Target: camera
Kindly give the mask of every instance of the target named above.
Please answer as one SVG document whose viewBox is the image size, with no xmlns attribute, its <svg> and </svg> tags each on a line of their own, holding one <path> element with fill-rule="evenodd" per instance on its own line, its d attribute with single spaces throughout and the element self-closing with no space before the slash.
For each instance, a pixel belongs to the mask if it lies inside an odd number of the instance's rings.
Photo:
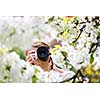
<svg viewBox="0 0 100 100">
<path fill-rule="evenodd" d="M 48 48 L 44 46 L 42 46 L 38 48 L 37 51 L 37 55 L 39 59 L 43 61 L 47 61 L 50 54 Z"/>
</svg>

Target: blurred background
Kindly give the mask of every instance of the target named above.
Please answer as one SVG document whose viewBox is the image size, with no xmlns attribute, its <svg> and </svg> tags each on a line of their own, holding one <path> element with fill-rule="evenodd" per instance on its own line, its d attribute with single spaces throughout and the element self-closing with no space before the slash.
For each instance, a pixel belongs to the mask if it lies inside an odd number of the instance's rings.
<svg viewBox="0 0 100 100">
<path fill-rule="evenodd" d="M 25 60 L 25 54 L 26 50 L 30 49 L 33 43 L 37 41 L 42 41 L 48 43 L 51 47 L 52 57 L 55 63 L 62 68 L 66 70 L 67 69 L 74 72 L 76 75 L 74 82 L 78 83 L 79 82 L 86 82 L 95 83 L 100 82 L 100 17 L 98 16 L 0 16 L 0 81 L 3 82 L 33 82 L 29 80 L 33 79 L 32 78 L 32 74 L 30 74 L 32 69 L 26 66 L 29 66 Z M 25 72 L 24 76 L 21 76 L 22 72 L 23 73 Z M 72 82 L 74 80 L 72 80 L 68 82 Z"/>
</svg>

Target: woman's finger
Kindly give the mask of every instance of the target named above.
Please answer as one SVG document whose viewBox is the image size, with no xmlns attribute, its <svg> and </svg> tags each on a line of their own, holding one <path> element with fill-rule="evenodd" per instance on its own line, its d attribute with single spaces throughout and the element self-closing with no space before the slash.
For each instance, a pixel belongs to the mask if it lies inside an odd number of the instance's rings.
<svg viewBox="0 0 100 100">
<path fill-rule="evenodd" d="M 27 55 L 29 55 L 35 57 L 35 59 L 39 58 L 37 56 L 37 54 L 35 50 L 31 50 L 29 51 L 28 51 Z"/>
<path fill-rule="evenodd" d="M 33 62 L 33 60 L 31 59 L 29 59 L 26 61 L 32 64 Z"/>
<path fill-rule="evenodd" d="M 30 55 L 26 57 L 26 60 L 29 61 L 31 59 L 33 62 L 35 59 L 35 57 L 34 57 Z"/>
<path fill-rule="evenodd" d="M 33 54 L 37 52 L 34 50 L 29 50 L 27 54 Z"/>
</svg>

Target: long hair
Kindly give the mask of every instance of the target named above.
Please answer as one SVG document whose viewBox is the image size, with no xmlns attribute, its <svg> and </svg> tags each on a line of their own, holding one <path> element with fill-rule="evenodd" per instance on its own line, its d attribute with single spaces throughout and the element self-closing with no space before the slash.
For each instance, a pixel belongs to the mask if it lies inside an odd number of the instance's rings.
<svg viewBox="0 0 100 100">
<path fill-rule="evenodd" d="M 26 54 L 27 56 L 28 51 L 32 49 L 33 48 L 37 48 L 41 46 L 44 46 L 48 48 L 49 51 L 50 47 L 49 44 L 48 44 L 44 42 L 34 42 L 31 49 L 27 50 L 26 49 Z"/>
<path fill-rule="evenodd" d="M 32 47 L 36 47 L 37 48 L 41 46 L 44 46 L 48 48 L 49 50 L 50 48 L 50 47 L 47 43 L 43 42 L 34 42 L 32 46 Z"/>
</svg>

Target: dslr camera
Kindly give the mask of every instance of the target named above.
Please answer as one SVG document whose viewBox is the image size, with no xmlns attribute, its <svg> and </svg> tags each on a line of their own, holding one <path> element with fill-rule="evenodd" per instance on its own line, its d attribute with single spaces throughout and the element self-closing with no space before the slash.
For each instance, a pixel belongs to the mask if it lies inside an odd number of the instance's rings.
<svg viewBox="0 0 100 100">
<path fill-rule="evenodd" d="M 40 46 L 37 50 L 37 55 L 39 59 L 43 61 L 47 61 L 50 54 L 48 48 L 44 46 Z"/>
</svg>

